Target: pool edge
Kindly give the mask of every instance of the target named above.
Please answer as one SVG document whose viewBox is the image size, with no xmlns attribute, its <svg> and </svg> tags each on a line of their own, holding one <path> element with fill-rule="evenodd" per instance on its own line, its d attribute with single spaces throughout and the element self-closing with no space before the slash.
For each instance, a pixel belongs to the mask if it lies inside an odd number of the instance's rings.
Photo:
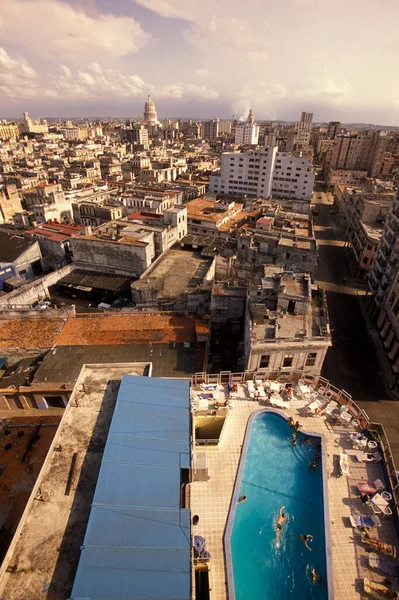
<svg viewBox="0 0 399 600">
<path fill-rule="evenodd" d="M 277 415 L 288 422 L 288 417 L 281 411 L 274 409 L 265 408 L 254 411 L 249 417 L 246 425 L 240 457 L 229 508 L 227 521 L 223 536 L 223 543 L 225 563 L 227 600 L 235 600 L 234 579 L 232 569 L 231 540 L 232 528 L 236 511 L 238 497 L 240 490 L 240 486 L 247 453 L 251 429 L 254 420 L 261 414 L 268 413 L 272 413 Z M 333 572 L 332 563 L 332 548 L 330 526 L 330 515 L 328 491 L 327 470 L 327 456 L 324 435 L 302 430 L 302 433 L 310 437 L 316 437 L 321 439 L 322 443 L 322 473 L 325 540 L 327 584 L 327 594 L 328 600 L 334 600 Z"/>
</svg>

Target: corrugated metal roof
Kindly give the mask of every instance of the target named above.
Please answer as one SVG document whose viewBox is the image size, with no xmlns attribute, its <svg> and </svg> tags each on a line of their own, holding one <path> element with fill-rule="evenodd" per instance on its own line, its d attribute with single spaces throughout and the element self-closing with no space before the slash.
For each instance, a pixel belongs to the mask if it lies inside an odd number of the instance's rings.
<svg viewBox="0 0 399 600">
<path fill-rule="evenodd" d="M 190 442 L 189 381 L 168 380 L 126 375 L 122 380 L 107 440 L 75 581 L 71 600 L 189 600 L 191 596 L 191 555 L 190 510 L 180 509 L 180 469 L 190 467 Z"/>
</svg>

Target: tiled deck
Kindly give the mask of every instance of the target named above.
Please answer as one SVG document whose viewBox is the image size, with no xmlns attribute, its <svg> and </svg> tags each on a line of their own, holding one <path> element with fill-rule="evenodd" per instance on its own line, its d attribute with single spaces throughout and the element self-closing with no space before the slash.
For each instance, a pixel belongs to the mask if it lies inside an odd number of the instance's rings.
<svg viewBox="0 0 399 600">
<path fill-rule="evenodd" d="M 350 477 L 339 476 L 338 457 L 340 452 L 352 453 L 349 435 L 354 431 L 351 426 L 332 425 L 327 417 L 313 416 L 304 416 L 303 408 L 308 402 L 294 398 L 284 413 L 303 423 L 303 430 L 323 435 L 327 458 L 327 470 L 332 548 L 334 600 L 355 600 L 369 597 L 363 592 L 362 578 L 367 577 L 375 581 L 383 581 L 384 576 L 368 567 L 368 554 L 360 541 L 360 535 L 351 528 L 348 518 L 356 508 L 364 514 L 372 514 L 371 509 L 361 503 L 356 487 L 359 482 L 380 478 L 384 480 L 381 465 L 377 463 L 359 463 L 350 458 Z M 229 411 L 224 427 L 219 447 L 196 447 L 195 454 L 206 453 L 209 480 L 205 482 L 191 482 L 191 512 L 200 516 L 199 524 L 193 527 L 193 533 L 206 537 L 206 548 L 211 553 L 210 570 L 210 583 L 212 590 L 212 600 L 225 600 L 227 596 L 223 542 L 224 533 L 247 421 L 252 412 L 261 408 L 272 407 L 248 399 L 247 385 L 239 384 L 237 393 L 231 399 L 234 405 Z M 381 527 L 373 530 L 373 536 L 378 536 L 385 542 L 398 545 L 392 517 L 380 515 Z"/>
</svg>

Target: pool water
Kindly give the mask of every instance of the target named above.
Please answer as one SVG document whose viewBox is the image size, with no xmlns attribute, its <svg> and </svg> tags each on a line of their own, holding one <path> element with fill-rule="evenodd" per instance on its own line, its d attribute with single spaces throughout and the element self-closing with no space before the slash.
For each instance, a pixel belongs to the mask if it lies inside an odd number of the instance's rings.
<svg viewBox="0 0 399 600">
<path fill-rule="evenodd" d="M 293 431 L 282 417 L 274 413 L 262 413 L 255 418 L 252 424 L 247 452 L 238 495 L 246 494 L 247 500 L 237 504 L 231 533 L 230 544 L 235 594 L 236 600 L 283 600 L 287 599 L 306 600 L 328 600 L 327 585 L 322 474 L 321 469 L 321 450 L 316 446 L 321 438 L 313 436 L 309 437 L 299 432 L 296 447 L 291 444 Z M 276 524 L 280 506 L 284 506 L 286 519 L 282 527 L 280 538 L 276 540 Z M 299 539 L 299 535 L 311 534 L 314 540 L 309 543 L 312 552 Z M 313 567 L 321 577 L 320 582 L 316 584 L 312 579 L 311 574 Z M 309 463 L 313 461 L 318 454 L 316 471 L 311 469 Z M 304 444 L 306 439 L 311 439 L 311 445 Z"/>
</svg>

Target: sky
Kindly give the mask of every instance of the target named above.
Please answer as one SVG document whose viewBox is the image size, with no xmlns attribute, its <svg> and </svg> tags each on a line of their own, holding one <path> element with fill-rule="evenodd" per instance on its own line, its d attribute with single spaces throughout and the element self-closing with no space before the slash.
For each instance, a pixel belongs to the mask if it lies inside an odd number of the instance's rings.
<svg viewBox="0 0 399 600">
<path fill-rule="evenodd" d="M 399 12 L 396 0 L 208 0 L 1 0 L 0 21 L 0 118 L 20 118 L 26 109 L 33 117 L 90 117 L 136 117 L 142 114 L 147 95 L 151 94 L 160 117 L 222 118 L 245 117 L 250 107 L 258 119 L 298 120 L 302 111 L 313 112 L 316 123 L 334 120 L 399 126 Z"/>
</svg>

